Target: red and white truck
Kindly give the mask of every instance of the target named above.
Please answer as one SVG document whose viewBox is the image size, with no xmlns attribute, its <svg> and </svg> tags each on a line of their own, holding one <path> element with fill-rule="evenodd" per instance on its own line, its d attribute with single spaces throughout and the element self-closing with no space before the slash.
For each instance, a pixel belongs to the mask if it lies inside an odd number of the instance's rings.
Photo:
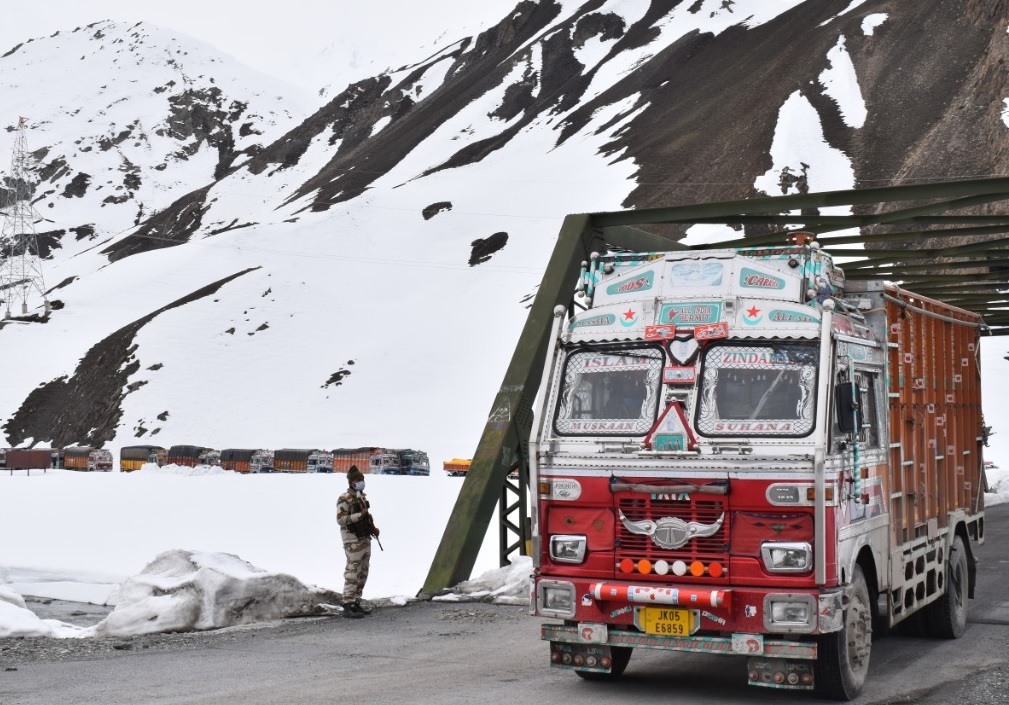
<svg viewBox="0 0 1009 705">
<path fill-rule="evenodd" d="M 751 685 L 815 690 L 834 699 L 854 699 L 865 681 L 874 636 L 920 612 L 932 636 L 958 638 L 966 627 L 966 599 L 974 594 L 976 546 L 984 537 L 982 448 L 988 439 L 981 412 L 979 341 L 983 326 L 979 316 L 879 281 L 845 281 L 844 273 L 813 239 L 799 235 L 780 247 L 596 255 L 584 269 L 582 306 L 557 309 L 529 450 L 531 481 L 539 496 L 533 514 L 533 614 L 553 620 L 542 626 L 552 665 L 594 680 L 620 676 L 634 649 L 698 652 L 746 657 Z"/>
<path fill-rule="evenodd" d="M 66 469 L 86 471 L 111 472 L 114 458 L 111 450 L 88 447 L 67 447 L 62 449 L 61 454 L 63 458 L 62 467 Z"/>
</svg>

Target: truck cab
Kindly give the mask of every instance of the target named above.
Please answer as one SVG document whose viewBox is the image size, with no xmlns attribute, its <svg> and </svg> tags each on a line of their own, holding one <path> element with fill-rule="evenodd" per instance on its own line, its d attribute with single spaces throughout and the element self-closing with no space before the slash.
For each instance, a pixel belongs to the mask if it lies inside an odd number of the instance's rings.
<svg viewBox="0 0 1009 705">
<path fill-rule="evenodd" d="M 846 283 L 843 271 L 810 240 L 775 247 L 595 256 L 581 278 L 582 305 L 569 312 L 559 309 L 530 446 L 530 471 L 539 499 L 534 512 L 534 613 L 563 623 L 543 626 L 543 638 L 551 642 L 551 665 L 596 678 L 621 674 L 634 647 L 745 655 L 749 682 L 760 686 L 818 690 L 848 700 L 857 694 L 867 674 L 873 624 L 889 626 L 920 610 L 929 610 L 941 636 L 962 630 L 973 565 L 970 543 L 984 537 L 980 493 L 980 402 L 976 354 L 979 318 L 877 282 Z M 947 577 L 960 571 L 963 590 L 950 596 Z M 936 480 L 918 479 L 918 467 Z M 938 335 L 943 351 L 928 345 Z"/>
</svg>

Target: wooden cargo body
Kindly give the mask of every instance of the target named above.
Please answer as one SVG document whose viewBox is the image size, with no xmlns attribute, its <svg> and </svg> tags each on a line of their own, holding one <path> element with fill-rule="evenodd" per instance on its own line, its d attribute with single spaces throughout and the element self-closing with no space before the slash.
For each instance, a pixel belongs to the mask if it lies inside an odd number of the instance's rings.
<svg viewBox="0 0 1009 705">
<path fill-rule="evenodd" d="M 169 448 L 166 457 L 166 463 L 182 466 L 193 467 L 203 463 L 211 449 L 202 446 L 190 445 L 174 445 Z"/>
<path fill-rule="evenodd" d="M 352 465 L 356 465 L 359 470 L 363 473 L 370 473 L 370 459 L 372 455 L 380 449 L 373 447 L 363 447 L 350 449 L 342 448 L 333 450 L 333 471 L 339 473 L 347 473 Z"/>
<path fill-rule="evenodd" d="M 885 289 L 890 401 L 889 412 L 890 435 L 889 490 L 893 545 L 898 546 L 915 538 L 932 534 L 947 524 L 951 511 L 962 510 L 969 515 L 983 511 L 983 456 L 984 434 L 981 403 L 979 315 L 887 285 Z"/>
<path fill-rule="evenodd" d="M 312 472 L 333 472 L 333 457 L 330 452 L 317 449 L 281 449 L 274 452 L 273 467 L 276 472 L 293 472 L 297 473 Z"/>
<path fill-rule="evenodd" d="M 106 472 L 112 470 L 112 457 L 110 452 L 91 447 L 70 447 L 61 450 L 62 468 L 83 471 L 99 471 Z"/>
<path fill-rule="evenodd" d="M 220 462 L 220 466 L 224 469 L 242 473 L 247 473 L 251 472 L 251 460 L 256 451 L 255 449 L 238 449 L 230 448 L 221 450 Z"/>
</svg>

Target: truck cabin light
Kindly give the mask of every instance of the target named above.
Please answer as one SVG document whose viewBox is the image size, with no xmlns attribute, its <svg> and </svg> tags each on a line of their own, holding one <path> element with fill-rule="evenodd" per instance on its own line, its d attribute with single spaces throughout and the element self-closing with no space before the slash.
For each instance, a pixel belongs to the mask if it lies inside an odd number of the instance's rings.
<svg viewBox="0 0 1009 705">
<path fill-rule="evenodd" d="M 558 563 L 581 564 L 585 561 L 587 541 L 585 535 L 555 535 L 550 537 L 549 552 L 551 560 Z"/>
<path fill-rule="evenodd" d="M 834 489 L 830 486 L 824 487 L 824 495 L 826 503 L 832 502 L 834 498 Z M 806 497 L 808 502 L 814 502 L 816 497 L 815 487 L 809 486 L 806 491 Z"/>
<path fill-rule="evenodd" d="M 777 573 L 802 573 L 811 570 L 813 562 L 812 550 L 810 544 L 803 542 L 791 542 L 789 543 L 764 543 L 761 547 L 761 554 L 765 568 L 768 572 Z"/>
<path fill-rule="evenodd" d="M 543 616 L 565 619 L 572 619 L 575 615 L 575 589 L 573 583 L 558 581 L 540 580 L 536 586 L 536 602 L 539 614 Z"/>
</svg>

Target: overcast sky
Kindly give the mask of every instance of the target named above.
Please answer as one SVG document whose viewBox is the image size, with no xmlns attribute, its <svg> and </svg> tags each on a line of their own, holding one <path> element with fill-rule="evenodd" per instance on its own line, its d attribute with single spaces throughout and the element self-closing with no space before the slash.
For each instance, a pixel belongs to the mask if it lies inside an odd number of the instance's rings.
<svg viewBox="0 0 1009 705">
<path fill-rule="evenodd" d="M 44 36 L 106 19 L 149 22 L 182 32 L 208 42 L 250 66 L 315 90 L 328 82 L 326 76 L 359 78 L 372 75 L 405 58 L 412 60 L 423 58 L 422 49 L 490 27 L 504 16 L 519 0 L 441 0 L 434 4 L 394 0 L 286 0 L 268 3 L 261 0 L 173 0 L 169 2 L 146 0 L 46 0 L 42 2 L 17 3 L 8 8 L 6 21 L 0 24 L 0 55 L 26 39 Z M 339 64 L 336 73 L 319 63 Z"/>
</svg>

